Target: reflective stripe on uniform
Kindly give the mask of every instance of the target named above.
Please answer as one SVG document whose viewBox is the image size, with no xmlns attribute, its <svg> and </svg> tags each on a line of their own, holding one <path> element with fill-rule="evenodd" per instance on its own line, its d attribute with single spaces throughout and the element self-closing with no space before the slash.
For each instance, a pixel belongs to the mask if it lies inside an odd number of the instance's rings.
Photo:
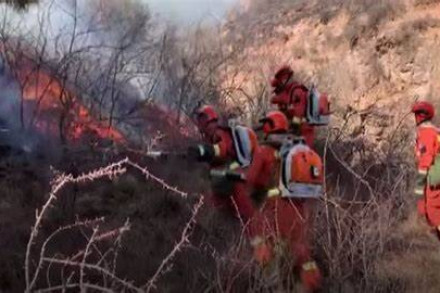
<svg viewBox="0 0 440 293">
<path fill-rule="evenodd" d="M 214 169 L 210 170 L 210 176 L 213 177 L 225 177 L 226 175 L 226 171 L 222 170 L 221 170 Z"/>
<path fill-rule="evenodd" d="M 427 121 L 423 122 L 419 125 L 419 127 L 424 128 L 433 128 L 437 130 L 438 128 L 431 123 L 433 122 Z"/>
<path fill-rule="evenodd" d="M 419 195 L 423 195 L 424 194 L 424 190 L 422 189 L 417 188 L 415 189 L 414 190 L 414 194 Z"/>
<path fill-rule="evenodd" d="M 220 155 L 220 146 L 217 144 L 216 143 L 213 147 L 214 149 L 214 153 L 216 157 L 219 157 Z"/>
<path fill-rule="evenodd" d="M 274 189 L 270 189 L 267 193 L 267 195 L 270 199 L 272 197 L 280 196 L 281 194 L 280 190 L 277 188 L 272 188 Z"/>
<path fill-rule="evenodd" d="M 252 238 L 250 242 L 251 246 L 255 247 L 261 245 L 263 242 L 264 244 L 264 239 L 262 237 L 258 236 L 254 237 L 253 240 Z"/>
<path fill-rule="evenodd" d="M 307 271 L 316 270 L 318 268 L 316 262 L 314 261 L 310 261 L 305 263 L 302 265 L 302 269 L 305 271 Z"/>
<path fill-rule="evenodd" d="M 235 161 L 229 165 L 229 169 L 231 170 L 235 170 L 239 168 L 240 166 L 241 165 L 237 162 Z"/>
<path fill-rule="evenodd" d="M 198 145 L 198 146 L 200 157 L 203 157 L 205 154 L 205 147 L 204 149 L 203 145 Z"/>
<path fill-rule="evenodd" d="M 302 120 L 300 117 L 293 117 L 292 119 L 292 123 L 295 124 L 301 124 Z"/>
<path fill-rule="evenodd" d="M 418 172 L 419 174 L 423 175 L 427 175 L 428 171 L 423 169 L 419 169 Z"/>
</svg>

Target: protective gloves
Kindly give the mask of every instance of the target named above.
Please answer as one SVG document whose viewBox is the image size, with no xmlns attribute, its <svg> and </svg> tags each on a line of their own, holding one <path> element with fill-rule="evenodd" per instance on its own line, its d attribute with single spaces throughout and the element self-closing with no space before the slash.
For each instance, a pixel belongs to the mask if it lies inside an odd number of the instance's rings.
<svg viewBox="0 0 440 293">
<path fill-rule="evenodd" d="M 215 156 L 215 151 L 213 146 L 208 144 L 204 145 L 201 144 L 197 145 L 188 147 L 187 152 L 189 159 L 190 159 L 202 162 L 208 162 L 212 160 Z"/>
<path fill-rule="evenodd" d="M 232 171 L 228 170 L 218 170 L 214 169 L 210 171 L 210 176 L 213 177 L 217 177 L 221 178 L 222 177 L 230 181 L 246 181 L 245 175 L 239 172 Z"/>
<path fill-rule="evenodd" d="M 315 261 L 311 261 L 304 263 L 301 267 L 300 278 L 303 286 L 307 293 L 308 292 L 314 292 L 320 288 L 321 287 L 322 277 L 321 273 Z"/>
<path fill-rule="evenodd" d="M 272 257 L 272 252 L 271 247 L 264 242 L 254 246 L 254 253 L 253 251 L 254 258 L 262 268 L 269 264 L 273 256 Z"/>
<path fill-rule="evenodd" d="M 416 177 L 416 182 L 415 187 L 413 192 L 415 199 L 422 199 L 424 195 L 424 191 L 426 184 L 426 174 L 421 173 L 419 172 Z"/>
</svg>

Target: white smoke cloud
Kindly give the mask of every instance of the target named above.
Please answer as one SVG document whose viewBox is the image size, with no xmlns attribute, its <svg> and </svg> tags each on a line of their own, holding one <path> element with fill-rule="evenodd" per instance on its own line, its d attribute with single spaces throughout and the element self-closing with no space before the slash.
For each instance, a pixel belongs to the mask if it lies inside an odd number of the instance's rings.
<svg viewBox="0 0 440 293">
<path fill-rule="evenodd" d="M 176 22 L 190 24 L 195 24 L 201 21 L 216 22 L 221 21 L 224 17 L 227 11 L 240 2 L 240 0 L 142 0 L 145 2 L 151 7 L 152 12 L 159 15 L 159 17 Z"/>
<path fill-rule="evenodd" d="M 149 15 L 146 6 L 137 0 L 127 0 L 123 2 L 116 0 L 41 0 L 38 5 L 31 5 L 26 12 L 18 12 L 6 5 L 0 3 L 0 12 L 4 19 L 0 23 L 0 33 L 14 44 L 16 40 L 24 41 L 23 45 L 37 61 L 40 57 L 44 59 L 45 66 L 51 66 L 56 72 L 59 68 L 63 73 L 67 72 L 67 83 L 81 92 L 81 98 L 86 106 L 92 107 L 96 100 L 101 99 L 100 114 L 106 116 L 114 93 L 127 99 L 131 98 L 135 100 L 140 99 L 139 92 L 134 89 L 130 82 L 136 74 L 137 66 L 145 60 L 139 53 L 146 54 L 138 46 L 149 45 L 148 40 Z M 17 82 L 12 79 L 3 66 L 3 72 L 0 72 L 0 120 L 5 118 L 9 128 L 17 129 L 21 127 L 19 110 L 20 106 L 20 91 Z M 116 79 L 112 80 L 112 71 L 117 71 Z M 121 55 L 121 47 L 126 47 Z M 123 70 L 115 69 L 123 66 Z"/>
<path fill-rule="evenodd" d="M 118 0 L 40 0 L 38 4 L 30 5 L 26 11 L 17 11 L 5 4 L 0 4 L 0 11 L 7 28 L 6 34 L 13 36 L 26 36 L 27 41 L 41 42 L 43 38 L 47 45 L 47 50 L 55 51 L 55 49 L 68 48 L 72 42 L 72 36 L 75 35 L 74 49 L 78 49 L 85 46 L 97 45 L 106 46 L 115 46 L 115 43 L 120 42 L 122 37 L 134 22 L 142 19 L 143 17 L 148 18 L 148 7 L 140 1 L 134 0 L 126 0 L 122 2 Z"/>
</svg>

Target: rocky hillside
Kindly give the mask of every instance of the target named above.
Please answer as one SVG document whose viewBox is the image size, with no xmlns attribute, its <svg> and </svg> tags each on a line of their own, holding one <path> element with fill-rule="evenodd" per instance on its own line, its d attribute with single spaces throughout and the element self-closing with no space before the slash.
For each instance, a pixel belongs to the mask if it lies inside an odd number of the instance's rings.
<svg viewBox="0 0 440 293">
<path fill-rule="evenodd" d="M 384 144 L 400 124 L 412 125 L 412 120 L 406 116 L 411 102 L 418 98 L 438 102 L 440 93 L 439 43 L 440 25 L 440 1 L 415 0 L 381 1 L 358 0 L 352 1 L 287 1 L 283 0 L 273 1 L 256 0 L 244 2 L 245 12 L 231 16 L 223 31 L 225 38 L 230 42 L 229 50 L 239 52 L 238 56 L 231 61 L 223 76 L 224 86 L 235 88 L 230 94 L 232 100 L 256 97 L 265 100 L 269 94 L 268 79 L 277 67 L 286 63 L 293 66 L 298 78 L 307 84 L 316 83 L 322 91 L 326 91 L 331 95 L 334 113 L 333 126 L 340 128 L 345 124 L 344 131 L 351 139 L 379 145 Z M 258 106 L 265 104 L 253 101 L 249 106 L 253 114 L 263 109 Z M 346 119 L 350 119 L 349 123 L 345 123 Z"/>
<path fill-rule="evenodd" d="M 315 244 L 321 260 L 325 260 L 328 292 L 439 292 L 440 285 L 435 275 L 439 268 L 438 242 L 423 223 L 423 219 L 415 216 L 415 202 L 410 193 L 414 182 L 413 135 L 414 126 L 413 117 L 409 115 L 411 103 L 417 99 L 431 100 L 439 109 L 440 103 L 440 38 L 440 1 L 416 0 L 359 0 L 347 1 L 335 0 L 319 1 L 255 0 L 245 2 L 245 12 L 233 14 L 223 29 L 223 35 L 233 56 L 221 72 L 222 88 L 227 88 L 228 98 L 233 103 L 246 104 L 253 120 L 267 109 L 270 95 L 269 80 L 276 69 L 286 63 L 293 66 L 297 78 L 307 85 L 315 83 L 320 90 L 329 92 L 333 111 L 331 126 L 321 134 L 330 134 L 326 150 L 322 152 L 327 160 L 327 206 L 316 219 L 323 225 Z M 335 220 L 323 220 L 329 215 L 326 208 L 335 209 Z M 345 210 L 342 216 L 350 219 L 340 221 L 340 213 Z"/>
</svg>

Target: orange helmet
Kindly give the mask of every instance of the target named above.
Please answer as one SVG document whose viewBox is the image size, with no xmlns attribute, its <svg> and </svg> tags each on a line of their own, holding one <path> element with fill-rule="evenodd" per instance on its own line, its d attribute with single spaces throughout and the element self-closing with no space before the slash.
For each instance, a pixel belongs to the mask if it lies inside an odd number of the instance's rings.
<svg viewBox="0 0 440 293">
<path fill-rule="evenodd" d="M 282 112 L 278 111 L 270 111 L 264 118 L 259 121 L 264 124 L 263 125 L 263 131 L 266 135 L 270 134 L 279 133 L 283 133 L 287 132 L 289 127 L 287 118 L 286 117 Z"/>
<path fill-rule="evenodd" d="M 277 88 L 281 86 L 283 86 L 283 84 L 292 77 L 294 73 L 290 66 L 286 65 L 282 67 L 275 73 L 274 78 L 273 80 L 272 78 L 271 85 L 272 87 Z"/>
<path fill-rule="evenodd" d="M 197 124 L 202 127 L 207 126 L 210 122 L 217 121 L 219 117 L 213 106 L 209 105 L 205 105 L 205 106 L 198 107 L 195 111 L 196 119 Z"/>
<path fill-rule="evenodd" d="M 416 102 L 412 107 L 412 111 L 415 115 L 417 125 L 425 121 L 430 120 L 434 117 L 435 113 L 435 111 L 434 107 L 431 103 L 423 101 L 419 101 L 421 102 Z"/>
</svg>

